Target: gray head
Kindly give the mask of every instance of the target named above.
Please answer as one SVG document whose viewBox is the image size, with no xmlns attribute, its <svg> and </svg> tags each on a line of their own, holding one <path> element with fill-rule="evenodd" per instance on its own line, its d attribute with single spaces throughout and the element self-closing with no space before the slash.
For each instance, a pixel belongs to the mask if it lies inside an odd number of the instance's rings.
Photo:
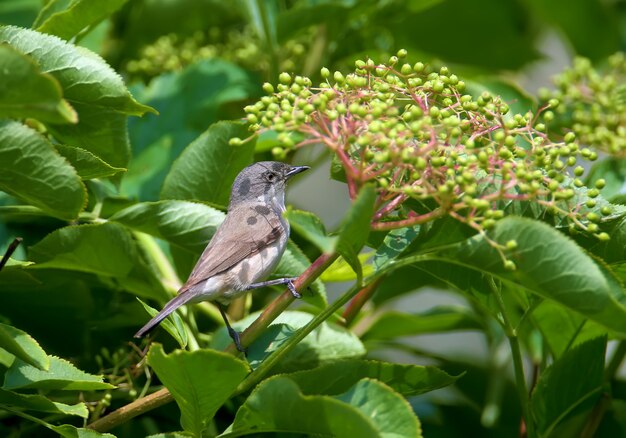
<svg viewBox="0 0 626 438">
<path fill-rule="evenodd" d="M 310 168 L 307 166 L 291 166 L 285 163 L 272 161 L 261 161 L 253 164 L 243 169 L 236 178 L 233 184 L 231 193 L 229 209 L 234 205 L 242 202 L 259 201 L 268 203 L 277 201 L 280 205 L 284 205 L 284 195 L 286 182 L 292 176 Z"/>
</svg>

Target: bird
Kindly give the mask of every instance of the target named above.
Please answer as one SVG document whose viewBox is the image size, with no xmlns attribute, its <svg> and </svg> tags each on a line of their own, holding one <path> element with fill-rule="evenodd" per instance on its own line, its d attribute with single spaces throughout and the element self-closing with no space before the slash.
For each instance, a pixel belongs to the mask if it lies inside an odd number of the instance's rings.
<svg viewBox="0 0 626 438">
<path fill-rule="evenodd" d="M 218 308 L 237 350 L 245 353 L 239 334 L 230 325 L 224 307 L 233 299 L 252 289 L 275 285 L 286 285 L 294 297 L 301 298 L 294 285 L 295 278 L 282 278 L 262 282 L 275 268 L 286 248 L 290 230 L 288 221 L 284 218 L 286 182 L 293 176 L 309 169 L 309 166 L 295 166 L 275 161 L 261 161 L 244 168 L 234 180 L 226 216 L 203 252 L 187 280 L 178 291 L 177 295 L 166 304 L 163 309 L 139 330 L 133 337 L 141 338 L 182 305 L 206 301 L 214 302 Z"/>
</svg>

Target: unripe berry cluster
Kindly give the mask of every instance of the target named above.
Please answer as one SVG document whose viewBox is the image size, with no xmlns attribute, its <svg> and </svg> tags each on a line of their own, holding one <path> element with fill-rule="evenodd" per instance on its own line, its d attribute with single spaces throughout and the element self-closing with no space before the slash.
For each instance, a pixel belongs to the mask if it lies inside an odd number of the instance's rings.
<svg viewBox="0 0 626 438">
<path fill-rule="evenodd" d="M 163 73 L 179 70 L 190 64 L 205 59 L 218 58 L 232 62 L 249 70 L 267 72 L 271 61 L 268 51 L 264 50 L 258 37 L 251 27 L 247 26 L 242 30 L 232 29 L 225 33 L 218 27 L 212 27 L 206 32 L 199 31 L 188 37 L 184 38 L 176 34 L 172 34 L 161 36 L 153 43 L 146 46 L 141 50 L 139 59 L 131 60 L 126 64 L 126 69 L 130 75 L 148 79 Z M 295 66 L 303 63 L 306 55 L 306 42 L 311 38 L 307 35 L 298 39 L 289 40 L 282 46 L 278 48 L 277 56 L 280 70 L 294 70 Z"/>
<path fill-rule="evenodd" d="M 552 99 L 556 99 L 562 103 L 555 110 L 544 113 L 544 119 L 549 126 L 559 127 L 564 131 L 571 131 L 575 133 L 580 143 L 593 149 L 621 158 L 626 157 L 626 57 L 622 52 L 609 57 L 607 69 L 600 72 L 595 69 L 587 58 L 575 58 L 573 65 L 554 78 L 556 90 L 541 89 L 539 93 L 539 98 L 546 102 Z M 562 129 L 564 124 L 567 129 Z M 555 129 L 555 133 L 560 131 Z"/>
<path fill-rule="evenodd" d="M 378 196 L 372 229 L 385 230 L 423 223 L 448 215 L 474 228 L 483 235 L 508 213 L 532 204 L 544 211 L 562 218 L 576 228 L 591 232 L 603 240 L 609 236 L 599 231 L 597 222 L 611 213 L 610 209 L 597 212 L 599 206 L 581 204 L 583 198 L 593 200 L 598 194 L 595 188 L 582 193 L 579 167 L 571 177 L 568 170 L 577 166 L 579 160 L 596 158 L 580 148 L 573 133 L 558 142 L 551 141 L 539 113 L 511 114 L 509 106 L 498 96 L 485 92 L 476 97 L 464 93 L 465 83 L 443 66 L 435 72 L 421 62 L 411 65 L 402 61 L 407 52 L 401 51 L 383 64 L 371 60 L 357 61 L 354 72 L 346 75 L 321 69 L 324 82 L 315 87 L 309 78 L 281 73 L 277 87 L 265 83 L 266 96 L 245 109 L 253 136 L 269 130 L 277 132 L 279 144 L 272 151 L 281 160 L 291 151 L 312 144 L 323 144 L 334 153 L 333 159 L 341 165 L 352 198 L 356 197 L 361 185 L 376 184 Z M 506 261 L 506 252 L 515 249 L 516 241 L 501 244 L 491 241 Z M 242 139 L 232 139 L 232 145 L 242 143 Z M 509 260 L 506 266 L 515 268 Z"/>
</svg>

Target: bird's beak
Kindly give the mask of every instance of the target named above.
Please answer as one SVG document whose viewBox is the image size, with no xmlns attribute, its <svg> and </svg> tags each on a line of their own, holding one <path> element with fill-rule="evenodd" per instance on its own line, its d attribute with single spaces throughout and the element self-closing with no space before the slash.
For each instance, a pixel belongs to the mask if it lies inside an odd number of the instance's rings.
<svg viewBox="0 0 626 438">
<path fill-rule="evenodd" d="M 286 179 L 291 177 L 292 176 L 307 170 L 311 168 L 308 166 L 292 166 L 289 171 L 285 174 Z"/>
</svg>

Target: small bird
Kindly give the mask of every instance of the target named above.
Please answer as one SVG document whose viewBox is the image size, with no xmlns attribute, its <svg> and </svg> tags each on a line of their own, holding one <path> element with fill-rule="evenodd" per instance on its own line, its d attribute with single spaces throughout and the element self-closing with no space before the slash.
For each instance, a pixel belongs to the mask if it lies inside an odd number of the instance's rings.
<svg viewBox="0 0 626 438">
<path fill-rule="evenodd" d="M 226 218 L 216 231 L 187 280 L 179 290 L 177 296 L 168 302 L 160 312 L 135 334 L 135 338 L 140 338 L 151 330 L 176 309 L 185 304 L 203 301 L 211 301 L 215 302 L 225 322 L 229 334 L 239 351 L 245 352 L 241 345 L 239 335 L 229 324 L 224 307 L 232 299 L 243 294 L 248 290 L 268 286 L 286 284 L 295 298 L 301 298 L 293 284 L 294 278 L 284 278 L 268 281 L 260 281 L 269 275 L 278 263 L 286 247 L 289 235 L 289 224 L 283 216 L 285 209 L 285 188 L 287 179 L 310 168 L 306 166 L 293 166 L 280 162 L 265 161 L 256 163 L 243 169 L 236 178 L 233 184 Z"/>
</svg>

